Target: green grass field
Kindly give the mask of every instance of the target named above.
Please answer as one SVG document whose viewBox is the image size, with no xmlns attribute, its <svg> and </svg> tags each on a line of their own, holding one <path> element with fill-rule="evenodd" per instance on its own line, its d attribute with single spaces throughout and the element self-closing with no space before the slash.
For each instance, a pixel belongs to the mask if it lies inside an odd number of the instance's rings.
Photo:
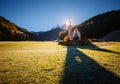
<svg viewBox="0 0 120 84">
<path fill-rule="evenodd" d="M 28 41 L 24 42 L 0 42 L 0 84 L 116 84 L 120 84 L 120 42 L 95 42 L 89 45 L 83 46 L 64 46 L 60 45 L 59 46 L 57 42 L 31 42 Z"/>
</svg>

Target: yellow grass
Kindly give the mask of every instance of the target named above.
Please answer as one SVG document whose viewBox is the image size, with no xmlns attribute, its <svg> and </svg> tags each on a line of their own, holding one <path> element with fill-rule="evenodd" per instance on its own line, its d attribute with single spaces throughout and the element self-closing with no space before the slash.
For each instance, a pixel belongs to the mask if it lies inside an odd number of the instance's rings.
<svg viewBox="0 0 120 84">
<path fill-rule="evenodd" d="M 27 41 L 25 42 L 0 42 L 0 84 L 2 83 L 7 84 L 5 83 L 18 84 L 24 84 L 28 83 L 35 84 L 59 84 L 63 82 L 66 67 L 68 67 L 67 71 L 71 70 L 71 71 L 76 73 L 76 69 L 75 71 L 76 67 L 78 67 L 80 68 L 76 68 L 80 70 L 80 69 L 85 67 L 79 67 L 78 65 L 79 64 L 83 62 L 84 60 L 79 57 L 79 55 L 83 54 L 93 60 L 102 67 L 111 72 L 116 76 L 119 78 L 120 76 L 120 42 L 105 42 L 99 43 L 101 42 L 93 43 L 93 44 L 101 49 L 105 49 L 114 52 L 108 52 L 103 50 L 95 49 L 93 49 L 97 47 L 89 46 L 91 45 L 83 46 L 69 46 L 71 47 L 59 45 L 58 44 L 57 42 L 31 42 Z M 72 61 L 66 60 L 68 55 L 70 57 L 68 58 Z M 73 65 L 71 64 L 74 64 L 74 69 L 72 67 Z M 79 51 L 79 52 L 77 51 L 78 49 Z M 70 50 L 71 52 L 68 51 Z"/>
</svg>

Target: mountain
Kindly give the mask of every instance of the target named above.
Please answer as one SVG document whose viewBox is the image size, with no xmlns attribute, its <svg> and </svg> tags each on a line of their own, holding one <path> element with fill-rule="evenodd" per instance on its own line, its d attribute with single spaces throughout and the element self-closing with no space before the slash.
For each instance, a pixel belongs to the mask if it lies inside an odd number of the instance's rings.
<svg viewBox="0 0 120 84">
<path fill-rule="evenodd" d="M 28 31 L 24 28 L 22 28 L 18 26 L 14 23 L 11 22 L 5 18 L 1 16 L 0 17 L 0 41 L 15 41 L 28 40 L 33 40 L 34 36 L 36 39 L 36 36 L 30 32 Z"/>
<path fill-rule="evenodd" d="M 101 38 L 111 32 L 116 30 L 120 30 L 120 10 L 115 10 L 101 14 L 95 16 L 80 24 L 74 27 L 79 28 L 77 29 L 81 32 L 82 38 L 94 38 L 98 39 L 96 38 Z M 64 36 L 67 35 L 67 30 L 63 32 L 62 31 L 60 37 L 62 40 Z"/>
<path fill-rule="evenodd" d="M 120 29 L 119 31 L 117 30 L 114 31 L 109 33 L 101 39 L 104 39 L 102 40 L 109 41 L 120 41 Z"/>
<path fill-rule="evenodd" d="M 79 31 L 81 31 L 83 37 L 90 38 L 100 38 L 115 30 L 120 30 L 120 10 L 116 10 L 118 11 L 112 11 L 102 14 L 100 14 L 91 18 L 83 23 L 79 25 L 78 26 Z"/>
<path fill-rule="evenodd" d="M 53 28 L 49 31 L 43 32 L 42 31 L 38 32 L 30 32 L 28 31 L 24 28 L 22 28 L 18 26 L 14 23 L 13 23 L 5 18 L 1 16 L 0 17 L 0 41 L 14 41 L 29 40 L 39 40 L 44 41 L 44 40 L 48 41 L 58 39 L 59 37 L 59 32 L 63 31 L 62 27 L 61 29 L 59 25 L 56 26 L 58 27 Z"/>
<path fill-rule="evenodd" d="M 39 35 L 40 34 L 44 33 L 44 31 L 42 31 L 36 32 L 32 31 L 32 33 L 37 35 L 38 37 Z"/>
<path fill-rule="evenodd" d="M 59 34 L 61 31 L 65 31 L 63 29 L 58 26 L 55 28 L 45 32 L 39 33 L 39 40 L 42 41 L 50 41 L 55 40 L 59 38 Z"/>
</svg>

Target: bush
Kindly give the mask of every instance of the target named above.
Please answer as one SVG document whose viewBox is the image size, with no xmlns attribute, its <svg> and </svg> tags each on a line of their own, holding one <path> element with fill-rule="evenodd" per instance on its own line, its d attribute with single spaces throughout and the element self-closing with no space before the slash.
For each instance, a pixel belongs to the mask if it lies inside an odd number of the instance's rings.
<svg viewBox="0 0 120 84">
<path fill-rule="evenodd" d="M 64 37 L 64 42 L 68 42 L 69 40 L 69 36 L 68 35 Z"/>
</svg>

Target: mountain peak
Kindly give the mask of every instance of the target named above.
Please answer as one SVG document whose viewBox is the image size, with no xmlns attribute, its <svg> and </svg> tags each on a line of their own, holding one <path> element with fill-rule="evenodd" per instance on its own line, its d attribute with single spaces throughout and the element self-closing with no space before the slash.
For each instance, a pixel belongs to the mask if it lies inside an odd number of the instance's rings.
<svg viewBox="0 0 120 84">
<path fill-rule="evenodd" d="M 62 28 L 58 27 L 55 28 L 50 30 L 39 34 L 39 40 L 44 41 L 50 41 L 55 40 L 59 38 L 59 33 L 62 31 L 64 31 Z"/>
</svg>

